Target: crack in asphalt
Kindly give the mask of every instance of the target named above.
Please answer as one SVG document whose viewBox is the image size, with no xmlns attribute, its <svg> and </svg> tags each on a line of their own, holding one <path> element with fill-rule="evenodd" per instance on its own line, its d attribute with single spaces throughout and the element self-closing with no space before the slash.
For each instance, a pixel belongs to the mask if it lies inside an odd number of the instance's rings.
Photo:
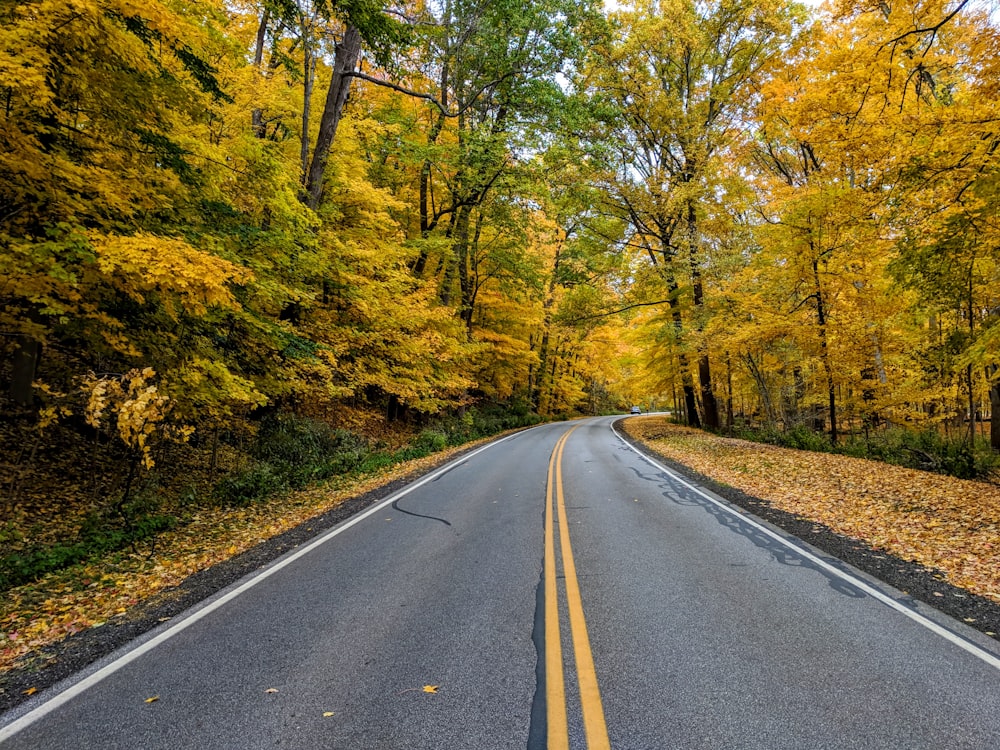
<svg viewBox="0 0 1000 750">
<path fill-rule="evenodd" d="M 437 521 L 450 527 L 453 525 L 448 521 L 439 517 L 429 515 L 421 514 L 404 509 L 399 504 L 400 500 L 397 500 L 393 502 L 391 507 L 397 511 L 411 516 Z"/>
<path fill-rule="evenodd" d="M 547 742 L 547 711 L 545 665 L 545 624 L 544 620 L 545 604 L 545 570 L 543 558 L 539 574 L 539 579 L 536 589 L 536 602 L 532 633 L 532 641 L 536 650 L 535 689 L 531 705 L 527 746 L 527 750 L 545 750 Z"/>
</svg>

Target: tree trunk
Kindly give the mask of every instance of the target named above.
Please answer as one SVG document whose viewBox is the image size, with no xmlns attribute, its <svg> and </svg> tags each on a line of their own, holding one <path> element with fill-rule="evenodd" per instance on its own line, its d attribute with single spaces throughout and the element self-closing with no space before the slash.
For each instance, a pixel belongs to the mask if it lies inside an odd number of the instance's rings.
<svg viewBox="0 0 1000 750">
<path fill-rule="evenodd" d="M 348 26 L 341 41 L 337 46 L 332 76 L 309 169 L 306 184 L 306 202 L 313 209 L 318 208 L 322 195 L 324 174 L 330 151 L 348 95 L 352 79 L 350 75 L 356 68 L 360 57 L 361 45 L 361 33 L 355 26 Z"/>
<path fill-rule="evenodd" d="M 17 340 L 13 356 L 12 374 L 9 393 L 11 399 L 17 404 L 24 406 L 32 406 L 34 399 L 34 390 L 33 386 L 38 364 L 40 360 L 42 347 L 41 343 L 26 336 L 20 336 Z"/>
<path fill-rule="evenodd" d="M 757 385 L 762 407 L 766 415 L 769 427 L 773 427 L 776 423 L 777 419 L 771 396 L 764 377 L 757 363 L 752 354 L 748 353 L 744 356 L 748 367 Z"/>
<path fill-rule="evenodd" d="M 538 375 L 531 395 L 532 405 L 536 413 L 541 414 L 546 413 L 547 410 L 543 410 L 543 392 L 546 386 L 546 382 L 547 362 L 549 354 L 549 328 L 551 321 L 550 313 L 546 312 L 544 327 L 539 348 L 539 354 Z"/>
<path fill-rule="evenodd" d="M 705 426 L 709 429 L 718 430 L 720 426 L 718 403 L 713 391 L 709 358 L 707 352 L 700 355 L 698 366 L 702 400 L 705 417 Z"/>
<path fill-rule="evenodd" d="M 835 386 L 829 354 L 827 331 L 827 316 L 818 271 L 818 260 L 813 260 L 812 267 L 814 278 L 815 297 L 817 320 L 819 329 L 821 361 L 824 371 L 828 394 L 828 401 L 831 441 L 835 446 L 838 441 L 838 431 Z"/>
<path fill-rule="evenodd" d="M 316 62 L 309 40 L 305 40 L 303 52 L 303 103 L 301 119 L 300 156 L 301 181 L 304 186 L 308 177 L 310 133 L 311 105 L 314 87 Z"/>
<path fill-rule="evenodd" d="M 461 293 L 464 297 L 465 286 L 468 282 L 468 272 L 467 261 L 469 237 L 469 222 L 472 209 L 471 205 L 463 205 L 457 212 L 452 234 L 453 240 L 451 254 L 447 262 L 440 292 L 440 301 L 442 305 L 449 305 L 456 277 L 460 279 Z M 464 321 L 464 310 L 459 310 L 460 315 Z"/>
<path fill-rule="evenodd" d="M 433 217 L 432 162 L 430 158 L 426 158 L 421 167 L 419 186 L 419 206 L 421 239 L 427 239 L 438 221 Z M 445 114 L 440 111 L 428 135 L 428 146 L 434 146 L 443 128 L 445 121 Z M 426 246 L 421 244 L 420 252 L 413 266 L 413 273 L 418 277 L 423 274 L 428 258 Z M 441 79 L 441 92 L 440 96 L 443 107 L 447 107 L 448 97 L 448 68 L 447 64 L 443 67 Z"/>
<path fill-rule="evenodd" d="M 478 258 L 479 244 L 482 232 L 483 220 L 483 213 L 479 211 L 476 218 L 475 227 L 467 252 L 467 270 L 463 277 L 460 270 L 460 278 L 462 293 L 462 307 L 461 314 L 470 336 L 472 332 L 474 314 L 477 297 L 481 286 L 478 267 Z"/>
<path fill-rule="evenodd" d="M 539 353 L 538 376 L 534 384 L 529 391 L 531 402 L 536 413 L 540 413 L 541 401 L 546 364 L 549 354 L 549 339 L 552 320 L 552 312 L 555 302 L 556 280 L 559 270 L 561 258 L 562 244 L 560 244 L 556 251 L 551 275 L 549 281 L 546 297 L 543 303 L 543 319 L 542 334 L 539 346 Z"/>
<path fill-rule="evenodd" d="M 966 380 L 968 391 L 968 400 L 967 404 L 969 420 L 968 441 L 970 448 L 974 447 L 975 443 L 975 427 L 977 416 L 974 385 L 974 374 L 972 365 L 971 364 L 966 367 Z"/>
<path fill-rule="evenodd" d="M 701 421 L 698 410 L 695 389 L 686 354 L 679 350 L 678 359 L 685 405 L 686 419 L 688 425 L 697 428 L 701 428 Z M 676 334 L 676 338 L 679 347 L 683 331 L 683 325 L 678 294 L 679 288 L 671 273 L 668 280 L 669 300 L 671 315 Z"/>
<path fill-rule="evenodd" d="M 266 33 L 270 17 L 269 9 L 265 7 L 263 11 L 257 33 L 254 56 L 254 66 L 258 71 L 261 70 L 263 62 L 263 52 L 266 39 Z M 264 122 L 263 111 L 261 108 L 255 108 L 252 112 L 252 129 L 255 137 L 262 139 L 266 136 L 266 126 Z"/>
<path fill-rule="evenodd" d="M 726 364 L 726 426 L 729 434 L 732 434 L 734 427 L 733 389 L 732 370 L 731 358 L 728 351 L 725 358 Z"/>
<path fill-rule="evenodd" d="M 989 395 L 991 406 L 990 431 L 990 442 L 991 448 L 995 451 L 1000 451 L 1000 383 L 994 382 L 989 389 Z"/>
<path fill-rule="evenodd" d="M 694 200 L 688 200 L 687 205 L 687 226 L 689 250 L 689 260 L 692 277 L 693 303 L 696 311 L 704 307 L 704 295 L 702 279 L 698 263 L 697 250 L 698 246 L 697 211 Z M 698 368 L 700 387 L 706 427 L 713 430 L 718 430 L 720 426 L 718 404 L 713 390 L 709 355 L 706 349 L 699 355 Z M 697 322 L 699 333 L 704 329 L 701 323 Z"/>
</svg>

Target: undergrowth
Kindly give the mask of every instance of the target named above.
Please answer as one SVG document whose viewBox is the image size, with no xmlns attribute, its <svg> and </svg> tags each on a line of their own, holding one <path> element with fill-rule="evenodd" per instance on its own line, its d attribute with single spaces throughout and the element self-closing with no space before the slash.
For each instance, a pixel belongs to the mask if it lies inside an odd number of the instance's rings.
<svg viewBox="0 0 1000 750">
<path fill-rule="evenodd" d="M 797 449 L 833 453 L 876 460 L 900 466 L 939 473 L 963 479 L 995 480 L 1000 474 L 1000 455 L 991 449 L 987 441 L 977 438 L 971 447 L 968 441 L 951 439 L 933 430 L 911 430 L 900 427 L 847 435 L 834 446 L 827 434 L 814 431 L 803 425 L 798 425 L 787 430 L 772 428 L 738 427 L 733 430 L 732 435 L 743 439 Z"/>
<path fill-rule="evenodd" d="M 44 575 L 102 555 L 136 547 L 138 543 L 151 539 L 160 533 L 176 526 L 178 519 L 174 515 L 156 514 L 142 514 L 126 521 L 93 514 L 82 525 L 76 538 L 44 546 L 29 546 L 25 549 L 0 556 L 0 591 L 36 580 Z"/>
</svg>

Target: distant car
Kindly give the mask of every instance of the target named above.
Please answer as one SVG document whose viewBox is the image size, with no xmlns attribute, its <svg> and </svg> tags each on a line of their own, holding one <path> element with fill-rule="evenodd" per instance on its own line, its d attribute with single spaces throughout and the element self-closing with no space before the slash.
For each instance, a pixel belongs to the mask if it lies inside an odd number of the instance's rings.
<svg viewBox="0 0 1000 750">
<path fill-rule="evenodd" d="M 630 410 L 630 414 L 642 414 L 642 410 L 641 407 L 637 406 L 632 406 Z"/>
</svg>

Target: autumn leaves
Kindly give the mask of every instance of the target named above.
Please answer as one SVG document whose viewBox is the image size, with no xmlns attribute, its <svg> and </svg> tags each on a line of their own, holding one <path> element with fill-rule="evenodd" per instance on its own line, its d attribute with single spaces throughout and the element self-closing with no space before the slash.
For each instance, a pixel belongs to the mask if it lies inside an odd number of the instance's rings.
<svg viewBox="0 0 1000 750">
<path fill-rule="evenodd" d="M 626 297 L 636 310 L 634 342 L 645 349 L 638 367 L 649 392 L 667 391 L 692 426 L 736 419 L 825 431 L 835 443 L 848 431 L 880 429 L 888 422 L 946 428 L 971 442 L 969 417 L 1000 400 L 996 392 L 997 300 L 996 134 L 998 34 L 990 17 L 965 2 L 872 3 L 834 2 L 820 21 L 789 4 L 649 2 L 615 12 L 609 43 L 588 67 L 587 90 L 616 107 L 605 145 L 617 152 L 617 165 L 609 163 L 607 199 L 626 221 L 631 279 Z"/>
</svg>

